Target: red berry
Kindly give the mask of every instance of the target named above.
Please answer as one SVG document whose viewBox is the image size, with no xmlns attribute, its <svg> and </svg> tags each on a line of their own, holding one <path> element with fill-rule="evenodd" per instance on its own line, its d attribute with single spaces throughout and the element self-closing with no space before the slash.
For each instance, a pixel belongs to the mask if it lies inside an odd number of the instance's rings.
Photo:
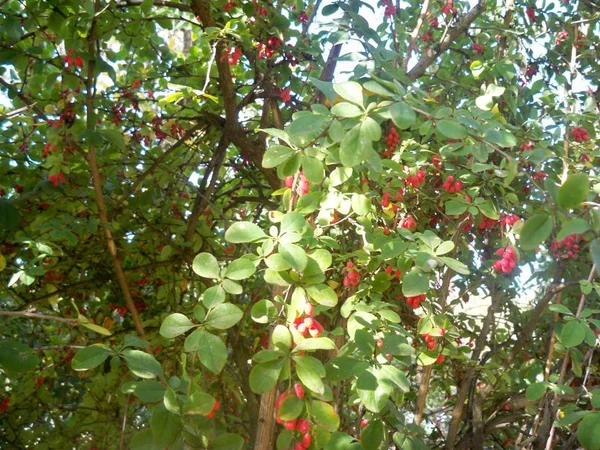
<svg viewBox="0 0 600 450">
<path fill-rule="evenodd" d="M 311 435 L 307 433 L 308 434 L 304 434 L 302 441 L 302 445 L 306 447 L 307 448 L 311 445 L 312 441 L 312 439 Z"/>
<path fill-rule="evenodd" d="M 369 420 L 365 419 L 362 419 L 360 422 L 360 427 L 365 427 L 369 424 Z"/>
<path fill-rule="evenodd" d="M 285 429 L 290 430 L 294 430 L 296 427 L 297 421 L 295 420 L 286 420 L 284 424 Z"/>
<path fill-rule="evenodd" d="M 297 420 L 296 429 L 299 432 L 303 434 L 308 433 L 310 429 L 310 425 L 309 421 L 303 418 Z"/>
<path fill-rule="evenodd" d="M 304 398 L 305 394 L 302 384 L 298 383 L 297 382 L 294 386 L 294 389 L 297 397 L 301 399 Z"/>
</svg>

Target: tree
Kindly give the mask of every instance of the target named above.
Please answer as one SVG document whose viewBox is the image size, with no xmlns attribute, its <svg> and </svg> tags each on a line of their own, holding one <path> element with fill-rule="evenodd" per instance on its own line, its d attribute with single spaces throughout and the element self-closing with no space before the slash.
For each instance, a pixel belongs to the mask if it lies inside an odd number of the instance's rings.
<svg viewBox="0 0 600 450">
<path fill-rule="evenodd" d="M 379 2 L 152 0 L 4 1 L 0 17 L 1 100 L 0 193 L 0 448 L 262 449 L 495 448 L 600 448 L 597 342 L 600 250 L 597 170 L 599 5 L 590 0 L 557 3 L 384 1 Z M 348 80 L 333 82 L 341 61 L 355 62 Z M 467 312 L 472 303 L 484 308 L 481 317 Z"/>
</svg>

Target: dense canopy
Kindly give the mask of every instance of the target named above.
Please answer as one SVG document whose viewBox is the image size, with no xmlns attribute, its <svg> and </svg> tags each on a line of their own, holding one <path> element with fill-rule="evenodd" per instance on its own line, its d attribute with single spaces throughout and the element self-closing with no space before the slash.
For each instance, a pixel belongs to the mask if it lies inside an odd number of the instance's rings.
<svg viewBox="0 0 600 450">
<path fill-rule="evenodd" d="M 1 0 L 0 5 L 0 449 L 167 449 L 264 450 L 571 448 L 600 449 L 600 367 L 598 359 L 600 240 L 599 116 L 600 4 L 595 0 L 530 1 L 498 0 L 328 0 Z"/>
</svg>

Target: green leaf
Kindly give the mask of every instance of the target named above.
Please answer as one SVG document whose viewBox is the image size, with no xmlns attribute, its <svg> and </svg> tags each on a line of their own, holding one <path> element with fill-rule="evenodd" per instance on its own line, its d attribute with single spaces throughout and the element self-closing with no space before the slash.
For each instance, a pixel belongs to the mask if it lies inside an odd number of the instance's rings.
<svg viewBox="0 0 600 450">
<path fill-rule="evenodd" d="M 308 258 L 305 251 L 299 246 L 294 244 L 288 243 L 279 243 L 279 252 L 284 260 L 293 268 L 297 271 L 301 272 L 305 269 L 308 262 Z"/>
<path fill-rule="evenodd" d="M 585 416 L 578 425 L 577 432 L 577 437 L 581 445 L 587 450 L 600 450 L 600 413 L 596 412 Z"/>
<path fill-rule="evenodd" d="M 526 390 L 526 398 L 531 401 L 534 401 L 539 399 L 543 396 L 546 391 L 548 387 L 548 382 L 537 382 L 528 386 Z"/>
<path fill-rule="evenodd" d="M 187 337 L 184 343 L 184 348 L 186 352 L 191 352 L 196 351 L 200 361 L 207 369 L 216 374 L 220 373 L 224 366 L 227 360 L 227 348 L 221 339 L 213 334 L 201 329 L 198 329 Z"/>
<path fill-rule="evenodd" d="M 566 323 L 563 327 L 560 334 L 560 340 L 562 344 L 566 347 L 573 347 L 578 345 L 582 343 L 585 337 L 585 327 L 582 323 L 577 320 L 571 320 Z"/>
<path fill-rule="evenodd" d="M 206 393 L 202 392 L 197 392 L 189 397 L 185 402 L 183 406 L 183 413 L 193 415 L 206 415 L 210 413 L 215 405 L 215 401 L 214 397 Z"/>
<path fill-rule="evenodd" d="M 231 433 L 224 433 L 215 438 L 212 443 L 210 447 L 211 450 L 241 450 L 243 447 L 245 442 L 243 437 L 237 434 Z"/>
<path fill-rule="evenodd" d="M 194 258 L 192 267 L 194 272 L 198 275 L 205 278 L 218 279 L 220 272 L 220 268 L 217 260 L 212 254 L 206 253 L 200 253 Z"/>
<path fill-rule="evenodd" d="M 440 133 L 448 138 L 453 139 L 465 139 L 468 135 L 467 129 L 461 124 L 455 120 L 451 119 L 442 119 L 444 120 L 437 121 L 436 124 L 437 129 Z"/>
<path fill-rule="evenodd" d="M 299 398 L 295 395 L 288 395 L 281 403 L 278 413 L 280 418 L 283 420 L 294 420 L 299 417 L 302 412 L 304 404 L 303 400 Z"/>
<path fill-rule="evenodd" d="M 346 102 L 341 102 L 331 107 L 331 113 L 339 117 L 347 118 L 351 118 L 356 117 L 362 115 L 364 111 L 360 108 L 354 104 Z"/>
<path fill-rule="evenodd" d="M 256 268 L 254 264 L 249 260 L 244 258 L 240 258 L 230 263 L 227 267 L 225 272 L 225 276 L 230 279 L 235 280 L 243 280 L 248 278 L 256 272 Z"/>
<path fill-rule="evenodd" d="M 265 237 L 266 235 L 259 226 L 250 222 L 236 222 L 229 227 L 225 233 L 225 240 L 231 243 L 249 243 Z"/>
<path fill-rule="evenodd" d="M 335 432 L 339 427 L 340 423 L 340 419 L 339 417 L 330 404 L 320 401 L 312 401 L 312 411 L 315 422 L 330 432 Z"/>
<path fill-rule="evenodd" d="M 406 274 L 405 274 L 402 280 L 402 292 L 404 296 L 411 297 L 416 296 L 427 292 L 429 288 L 429 278 L 424 274 L 418 271 L 414 270 Z"/>
<path fill-rule="evenodd" d="M 239 322 L 243 316 L 243 312 L 236 306 L 230 303 L 224 303 L 210 310 L 207 315 L 205 321 L 205 325 L 210 328 L 222 330 L 230 328 Z"/>
<path fill-rule="evenodd" d="M 553 224 L 551 216 L 545 213 L 540 213 L 533 216 L 526 221 L 520 233 L 520 239 L 521 247 L 525 250 L 532 250 L 542 243 L 552 234 Z"/>
<path fill-rule="evenodd" d="M 276 384 L 282 369 L 283 364 L 282 360 L 275 360 L 255 365 L 250 372 L 249 381 L 250 387 L 254 393 L 260 394 L 268 391 L 273 388 Z"/>
<path fill-rule="evenodd" d="M 389 365 L 382 365 L 378 371 L 379 379 L 384 380 L 391 382 L 396 386 L 394 389 L 397 388 L 404 392 L 409 392 L 410 388 L 410 384 L 405 374 L 401 370 L 396 367 Z"/>
<path fill-rule="evenodd" d="M 381 127 L 379 123 L 370 117 L 366 117 L 363 121 L 361 127 L 360 134 L 362 138 L 367 139 L 371 141 L 378 141 L 381 139 L 382 133 Z"/>
<path fill-rule="evenodd" d="M 370 213 L 371 207 L 371 200 L 369 199 L 363 194 L 354 193 L 352 196 L 351 203 L 353 211 L 357 213 L 360 216 L 365 216 Z"/>
<path fill-rule="evenodd" d="M 314 338 L 307 338 L 303 340 L 294 348 L 294 352 L 320 350 L 334 350 L 335 346 L 334 342 L 330 339 L 325 337 L 316 337 Z"/>
<path fill-rule="evenodd" d="M 485 140 L 489 142 L 497 145 L 501 147 L 506 148 L 513 147 L 517 145 L 517 141 L 515 137 L 510 133 L 504 130 L 488 129 L 485 135 Z"/>
<path fill-rule="evenodd" d="M 142 351 L 128 348 L 122 351 L 121 355 L 125 360 L 130 370 L 137 376 L 141 378 L 153 378 L 162 374 L 162 369 L 160 363 L 151 355 Z"/>
<path fill-rule="evenodd" d="M 556 239 L 557 241 L 561 241 L 571 234 L 582 234 L 590 229 L 590 225 L 585 219 L 579 218 L 574 218 L 564 223 L 559 233 L 557 234 Z"/>
<path fill-rule="evenodd" d="M 322 379 L 327 374 L 323 365 L 318 359 L 308 356 L 295 356 L 294 360 L 296 363 L 296 372 L 301 382 L 310 390 L 320 395 L 324 395 L 324 385 Z"/>
<path fill-rule="evenodd" d="M 302 164 L 303 172 L 308 181 L 312 183 L 320 183 L 324 179 L 325 173 L 323 163 L 319 159 L 315 157 L 305 156 Z"/>
<path fill-rule="evenodd" d="M 251 313 L 252 320 L 257 323 L 265 324 L 276 319 L 278 312 L 273 302 L 269 300 L 264 299 L 259 301 L 252 306 Z"/>
<path fill-rule="evenodd" d="M 498 220 L 500 216 L 499 215 L 495 207 L 491 201 L 487 200 L 485 200 L 478 205 L 478 207 L 482 214 L 489 218 L 493 220 Z"/>
<path fill-rule="evenodd" d="M 98 345 L 95 345 L 81 349 L 77 352 L 73 358 L 71 364 L 73 369 L 77 371 L 88 370 L 96 367 L 102 364 L 108 357 L 111 353 L 110 349 L 106 347 Z"/>
<path fill-rule="evenodd" d="M 175 313 L 168 316 L 163 322 L 161 326 L 159 331 L 160 335 L 166 338 L 173 338 L 186 332 L 195 327 L 195 326 L 187 317 L 179 313 Z"/>
<path fill-rule="evenodd" d="M 263 156 L 262 164 L 264 168 L 272 168 L 276 167 L 289 159 L 295 152 L 295 150 L 291 148 L 286 146 L 276 145 L 271 145 L 265 152 Z"/>
<path fill-rule="evenodd" d="M 129 443 L 129 450 L 157 450 L 154 444 L 153 440 L 152 431 L 150 428 L 147 428 L 138 432 L 134 435 Z"/>
<path fill-rule="evenodd" d="M 466 211 L 468 206 L 465 202 L 461 201 L 454 200 L 450 200 L 445 203 L 445 210 L 446 214 L 454 216 L 458 216 L 464 214 Z"/>
<path fill-rule="evenodd" d="M 417 119 L 416 113 L 414 111 L 408 104 L 402 102 L 398 102 L 391 105 L 390 109 L 390 113 L 392 120 L 397 127 L 402 130 L 410 128 L 416 121 Z"/>
<path fill-rule="evenodd" d="M 590 182 L 588 176 L 582 173 L 569 175 L 567 179 L 560 187 L 558 191 L 558 202 L 561 207 L 565 209 L 576 209 L 582 202 L 586 201 L 590 188 Z"/>
<path fill-rule="evenodd" d="M 380 446 L 383 440 L 384 436 L 384 427 L 383 423 L 379 420 L 373 420 L 361 431 L 360 435 L 360 439 L 363 446 L 365 450 L 377 450 Z"/>
<path fill-rule="evenodd" d="M 101 326 L 91 323 L 86 323 L 80 322 L 79 325 L 92 331 L 98 334 L 106 336 L 111 336 L 112 334 L 109 330 Z"/>
<path fill-rule="evenodd" d="M 180 415 L 180 410 L 179 403 L 177 398 L 177 394 L 175 392 L 171 387 L 167 387 L 163 400 L 163 403 L 167 410 L 175 414 Z"/>
<path fill-rule="evenodd" d="M 160 448 L 164 448 L 172 444 L 176 440 L 179 435 L 181 427 L 180 417 L 166 410 L 163 404 L 159 404 L 153 411 L 150 421 L 154 444 Z"/>
<path fill-rule="evenodd" d="M 134 391 L 134 395 L 144 402 L 155 403 L 162 402 L 166 391 L 166 388 L 159 382 L 155 380 L 151 379 L 144 379 L 137 384 Z"/>
<path fill-rule="evenodd" d="M 362 87 L 359 83 L 352 81 L 346 81 L 348 82 L 336 83 L 333 84 L 333 88 L 337 94 L 339 94 L 342 98 L 358 105 L 363 106 L 363 92 Z"/>
<path fill-rule="evenodd" d="M 600 240 L 596 239 L 591 242 L 590 247 L 590 251 L 593 263 L 595 264 L 596 268 L 596 273 L 600 275 Z"/>
<path fill-rule="evenodd" d="M 271 340 L 273 347 L 284 351 L 289 353 L 292 343 L 292 336 L 289 330 L 286 326 L 282 325 L 277 325 L 274 329 L 271 336 Z"/>
<path fill-rule="evenodd" d="M 8 232 L 17 230 L 19 227 L 20 219 L 21 217 L 16 207 L 11 203 L 8 200 L 0 198 L 0 231 L 4 231 Z"/>
<path fill-rule="evenodd" d="M 366 152 L 361 142 L 360 133 L 360 124 L 354 127 L 348 132 L 345 135 L 340 145 L 340 160 L 344 167 L 348 167 L 349 168 L 354 167 L 360 164 L 365 160 Z"/>
<path fill-rule="evenodd" d="M 225 291 L 221 285 L 216 285 L 210 287 L 203 292 L 201 296 L 201 299 L 204 305 L 208 308 L 212 308 L 221 304 L 225 302 L 226 296 Z M 224 286 L 226 281 L 230 281 L 226 279 L 223 283 Z"/>
<path fill-rule="evenodd" d="M 337 305 L 338 301 L 337 295 L 333 289 L 328 286 L 324 284 L 317 284 L 306 287 L 307 292 L 311 298 L 321 305 L 329 307 L 333 307 Z"/>
</svg>

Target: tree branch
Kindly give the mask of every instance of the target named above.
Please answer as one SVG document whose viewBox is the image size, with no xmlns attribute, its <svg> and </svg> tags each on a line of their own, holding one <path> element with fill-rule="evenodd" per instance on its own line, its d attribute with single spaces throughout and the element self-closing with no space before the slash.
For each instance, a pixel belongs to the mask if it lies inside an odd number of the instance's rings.
<svg viewBox="0 0 600 450">
<path fill-rule="evenodd" d="M 487 0 L 479 0 L 478 4 L 465 14 L 460 17 L 455 27 L 451 29 L 448 33 L 444 35 L 434 50 L 428 51 L 407 74 L 408 78 L 414 81 L 425 74 L 426 69 L 432 65 L 438 56 L 445 52 L 449 47 L 459 36 L 467 31 L 470 25 L 474 22 L 476 18 L 484 12 L 486 8 Z"/>
<path fill-rule="evenodd" d="M 424 0 L 421 9 L 417 22 L 414 29 L 413 29 L 404 60 L 402 66 L 404 72 L 406 72 L 408 67 L 409 61 L 411 57 L 413 50 L 415 49 L 417 40 L 427 14 L 428 10 L 429 10 L 430 0 Z"/>
</svg>

